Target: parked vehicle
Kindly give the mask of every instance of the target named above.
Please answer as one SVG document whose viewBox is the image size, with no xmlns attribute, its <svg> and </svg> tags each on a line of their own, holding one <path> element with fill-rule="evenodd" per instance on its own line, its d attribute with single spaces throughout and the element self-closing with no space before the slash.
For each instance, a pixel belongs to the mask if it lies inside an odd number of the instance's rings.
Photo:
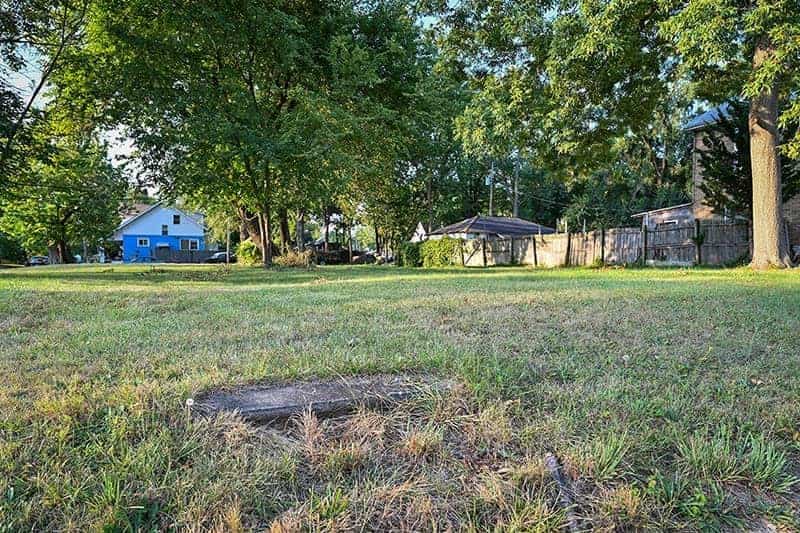
<svg viewBox="0 0 800 533">
<path fill-rule="evenodd" d="M 373 264 L 377 262 L 376 254 L 373 252 L 365 252 L 358 255 L 354 255 L 352 263 L 357 265 L 360 264 Z"/>
<path fill-rule="evenodd" d="M 49 265 L 50 263 L 49 258 L 45 256 L 31 256 L 26 262 L 26 266 Z"/>
<path fill-rule="evenodd" d="M 212 256 L 205 260 L 205 263 L 227 263 L 225 262 L 236 263 L 236 255 L 232 253 L 230 255 L 230 260 L 226 261 L 227 252 L 216 252 Z"/>
</svg>

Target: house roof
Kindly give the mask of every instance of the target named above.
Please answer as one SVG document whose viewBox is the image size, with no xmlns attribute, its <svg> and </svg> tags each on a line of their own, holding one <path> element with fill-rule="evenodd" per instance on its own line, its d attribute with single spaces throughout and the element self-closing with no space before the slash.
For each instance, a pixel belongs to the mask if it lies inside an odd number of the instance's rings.
<svg viewBox="0 0 800 533">
<path fill-rule="evenodd" d="M 680 204 L 652 210 L 642 212 L 631 215 L 631 218 L 636 218 L 641 217 L 652 214 L 681 208 L 689 207 L 693 205 L 692 201 L 686 203 Z"/>
<path fill-rule="evenodd" d="M 122 222 L 114 232 L 117 233 L 134 222 L 155 209 L 159 207 L 164 207 L 162 202 L 158 202 L 152 205 L 146 204 L 136 204 L 124 213 Z M 202 216 L 198 214 L 190 214 L 174 206 L 170 206 L 171 208 L 176 210 L 183 214 L 198 225 L 203 226 Z"/>
<path fill-rule="evenodd" d="M 685 125 L 684 130 L 689 131 L 694 131 L 703 129 L 707 127 L 719 123 L 722 119 L 727 119 L 731 117 L 731 108 L 730 104 L 726 102 L 703 113 L 694 117 Z"/>
<path fill-rule="evenodd" d="M 151 204 L 137 203 L 121 212 L 122 221 L 118 229 L 122 228 L 149 211 L 160 205 L 160 201 L 159 203 Z"/>
<path fill-rule="evenodd" d="M 522 236 L 538 234 L 550 234 L 555 233 L 554 229 L 532 222 L 523 219 L 511 217 L 505 217 L 483 216 L 478 215 L 447 226 L 442 227 L 429 233 L 429 235 L 442 235 L 464 233 L 470 233 L 496 235 L 503 236 Z"/>
</svg>

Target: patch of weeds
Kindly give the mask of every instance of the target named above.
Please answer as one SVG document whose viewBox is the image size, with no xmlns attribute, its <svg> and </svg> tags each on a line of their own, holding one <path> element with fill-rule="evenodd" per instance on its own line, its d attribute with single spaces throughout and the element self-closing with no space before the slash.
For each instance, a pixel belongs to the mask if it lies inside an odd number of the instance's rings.
<svg viewBox="0 0 800 533">
<path fill-rule="evenodd" d="M 468 514 L 467 529 L 479 531 L 489 530 L 504 531 L 558 531 L 563 527 L 566 513 L 557 505 L 556 492 L 547 490 L 547 485 L 543 483 L 544 465 L 540 462 L 531 461 L 521 465 L 509 465 L 494 471 L 482 471 L 478 477 L 477 483 L 473 483 L 468 490 L 474 494 Z"/>
<path fill-rule="evenodd" d="M 733 440 L 730 429 L 726 426 L 721 426 L 717 432 L 710 436 L 697 433 L 679 441 L 677 447 L 681 460 L 689 471 L 699 478 L 726 482 L 734 481 L 741 478 L 743 470 L 740 464 L 739 457 L 740 452 Z"/>
<path fill-rule="evenodd" d="M 716 482 L 703 487 L 698 485 L 686 492 L 678 505 L 679 512 L 686 517 L 700 529 L 706 531 L 719 531 L 723 529 L 741 528 L 745 522 L 734 513 L 734 506 L 727 496 L 722 486 Z"/>
<path fill-rule="evenodd" d="M 616 435 L 612 434 L 604 438 L 595 440 L 591 450 L 591 472 L 595 480 L 600 482 L 618 477 L 621 475 L 620 469 L 623 459 L 629 448 L 628 440 L 625 434 Z"/>
<path fill-rule="evenodd" d="M 350 502 L 348 497 L 340 487 L 335 487 L 328 485 L 324 494 L 311 493 L 308 502 L 308 511 L 309 515 L 316 517 L 323 521 L 332 521 L 341 518 L 348 510 L 350 506 Z"/>
<path fill-rule="evenodd" d="M 646 491 L 649 496 L 660 505 L 669 513 L 680 504 L 690 486 L 690 482 L 677 472 L 667 476 L 657 472 L 648 479 Z"/>
<path fill-rule="evenodd" d="M 731 482 L 745 479 L 765 489 L 778 493 L 788 493 L 799 480 L 795 477 L 787 474 L 788 461 L 786 455 L 762 435 L 749 434 L 743 439 L 735 439 L 728 427 L 724 426 L 715 434 L 708 437 L 701 434 L 696 434 L 678 442 L 677 448 L 682 461 L 689 472 L 702 479 L 724 482 Z"/>
<path fill-rule="evenodd" d="M 774 444 L 766 440 L 763 435 L 754 436 L 751 434 L 746 441 L 749 449 L 744 458 L 744 469 L 752 481 L 761 486 L 777 493 L 787 493 L 799 480 L 795 477 L 786 474 L 787 462 L 785 453 L 778 450 Z"/>
<path fill-rule="evenodd" d="M 790 506 L 764 501 L 758 501 L 753 506 L 753 512 L 756 516 L 760 516 L 772 522 L 789 530 L 797 531 L 800 530 L 800 518 Z"/>
<path fill-rule="evenodd" d="M 320 453 L 320 446 L 323 436 L 323 432 L 319 420 L 311 410 L 307 409 L 301 416 L 296 419 L 296 425 L 300 435 L 300 445 L 301 449 L 305 455 L 310 461 L 314 462 Z"/>
</svg>

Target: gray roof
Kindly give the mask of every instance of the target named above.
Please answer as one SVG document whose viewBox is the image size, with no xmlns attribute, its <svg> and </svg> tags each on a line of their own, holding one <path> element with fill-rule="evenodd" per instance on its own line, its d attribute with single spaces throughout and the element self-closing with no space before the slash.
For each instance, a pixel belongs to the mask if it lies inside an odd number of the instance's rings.
<svg viewBox="0 0 800 533">
<path fill-rule="evenodd" d="M 631 215 L 631 218 L 636 218 L 660 212 L 684 208 L 692 206 L 694 202 L 688 202 L 680 204 L 661 208 L 660 208 L 642 212 Z"/>
<path fill-rule="evenodd" d="M 696 116 L 687 123 L 684 128 L 687 131 L 692 131 L 699 130 L 718 123 L 723 119 L 727 119 L 731 117 L 731 108 L 730 104 L 726 102 L 706 112 Z"/>
<path fill-rule="evenodd" d="M 429 235 L 443 235 L 465 233 L 469 233 L 502 236 L 525 236 L 539 234 L 550 234 L 555 233 L 554 229 L 532 222 L 523 219 L 511 217 L 496 217 L 482 216 L 478 215 L 447 226 L 442 227 L 429 233 Z"/>
</svg>

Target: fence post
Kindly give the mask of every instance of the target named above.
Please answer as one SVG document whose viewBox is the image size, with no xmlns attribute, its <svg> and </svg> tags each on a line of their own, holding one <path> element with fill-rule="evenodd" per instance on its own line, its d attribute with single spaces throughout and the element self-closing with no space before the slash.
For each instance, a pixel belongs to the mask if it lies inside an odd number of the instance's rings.
<svg viewBox="0 0 800 533">
<path fill-rule="evenodd" d="M 464 241 L 463 239 L 459 239 L 460 248 L 461 262 L 462 267 L 466 266 L 465 265 L 464 248 Z"/>
<path fill-rule="evenodd" d="M 516 263 L 515 246 L 515 241 L 513 237 L 511 237 L 510 240 L 510 261 L 511 265 L 515 265 L 517 262 Z"/>
<path fill-rule="evenodd" d="M 565 266 L 570 266 L 571 244 L 571 232 L 567 231 L 567 242 L 566 251 Z"/>
<path fill-rule="evenodd" d="M 696 252 L 696 263 L 699 267 L 702 263 L 702 250 L 701 227 L 701 222 L 699 219 L 695 219 L 694 237 Z"/>
<path fill-rule="evenodd" d="M 647 259 L 648 237 L 648 230 L 646 225 L 642 225 L 642 264 L 644 267 L 647 263 Z"/>
<path fill-rule="evenodd" d="M 486 244 L 487 242 L 485 237 L 482 237 L 481 241 L 482 245 L 482 247 L 483 267 L 487 267 L 487 261 Z"/>
<path fill-rule="evenodd" d="M 601 263 L 604 267 L 605 265 L 605 245 L 606 233 L 605 228 L 603 225 L 601 228 Z"/>
<path fill-rule="evenodd" d="M 532 236 L 533 249 L 533 253 L 534 267 L 538 267 L 537 247 L 536 240 L 536 235 Z"/>
</svg>

